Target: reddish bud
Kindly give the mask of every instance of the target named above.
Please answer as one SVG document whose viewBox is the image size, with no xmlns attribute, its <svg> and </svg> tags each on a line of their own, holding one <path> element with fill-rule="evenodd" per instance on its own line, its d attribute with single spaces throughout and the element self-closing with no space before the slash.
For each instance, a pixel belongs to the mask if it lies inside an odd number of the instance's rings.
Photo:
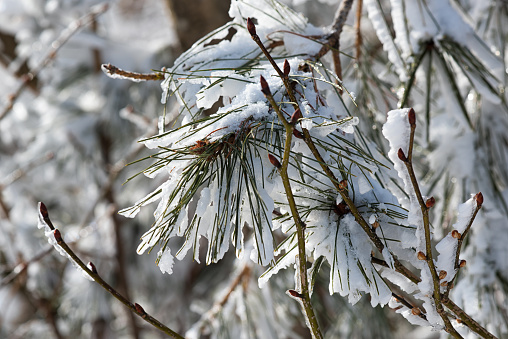
<svg viewBox="0 0 508 339">
<path fill-rule="evenodd" d="M 442 269 L 439 273 L 439 278 L 440 280 L 444 279 L 447 275 L 447 272 L 443 270 Z"/>
<path fill-rule="evenodd" d="M 288 76 L 290 72 L 290 67 L 289 63 L 286 58 L 283 65 L 283 71 L 284 77 L 288 77 Z"/>
<path fill-rule="evenodd" d="M 407 162 L 408 160 L 403 151 L 400 147 L 397 154 L 399 159 L 404 162 Z"/>
<path fill-rule="evenodd" d="M 136 303 L 135 302 L 135 306 L 134 304 L 137 313 L 139 313 L 142 317 L 146 316 L 146 312 L 144 311 L 143 307 Z"/>
<path fill-rule="evenodd" d="M 348 183 L 346 179 L 342 180 L 339 183 L 339 188 L 342 190 L 347 189 L 348 185 Z"/>
<path fill-rule="evenodd" d="M 481 192 L 480 192 L 475 195 L 474 199 L 476 202 L 477 208 L 481 208 L 483 203 L 483 196 Z"/>
<path fill-rule="evenodd" d="M 271 94 L 270 88 L 269 87 L 264 77 L 262 76 L 260 76 L 260 80 L 261 90 L 265 96 L 270 96 Z"/>
<path fill-rule="evenodd" d="M 294 290 L 290 289 L 289 291 L 288 289 L 288 293 L 293 297 L 303 299 L 303 295 L 300 293 Z"/>
<path fill-rule="evenodd" d="M 304 137 L 303 133 L 302 133 L 298 130 L 297 129 L 293 129 L 293 134 L 296 138 L 300 139 L 304 139 Z"/>
<path fill-rule="evenodd" d="M 440 286 L 445 287 L 448 285 L 448 281 L 444 281 L 440 283 Z"/>
<path fill-rule="evenodd" d="M 462 268 L 466 266 L 466 260 L 461 260 L 459 264 L 459 267 Z"/>
<path fill-rule="evenodd" d="M 48 218 L 49 216 L 47 209 L 47 208 L 43 202 L 39 202 L 39 210 L 44 219 Z"/>
<path fill-rule="evenodd" d="M 428 199 L 425 204 L 427 208 L 432 208 L 435 204 L 435 199 L 436 198 L 432 197 Z"/>
<path fill-rule="evenodd" d="M 456 239 L 460 239 L 461 235 L 457 230 L 453 230 L 451 233 L 452 237 Z"/>
<path fill-rule="evenodd" d="M 374 229 L 379 227 L 380 224 L 377 220 L 375 221 L 371 224 Z"/>
<path fill-rule="evenodd" d="M 462 324 L 463 323 L 462 320 L 457 318 L 456 321 L 458 324 Z"/>
<path fill-rule="evenodd" d="M 415 112 L 413 108 L 410 108 L 408 114 L 408 119 L 411 126 L 413 126 L 417 123 L 416 122 Z"/>
<path fill-rule="evenodd" d="M 299 108 L 295 110 L 295 111 L 292 115 L 290 119 L 290 124 L 295 125 L 298 121 L 298 120 L 302 118 L 302 114 Z"/>
<path fill-rule="evenodd" d="M 417 257 L 419 260 L 427 260 L 427 259 L 426 255 L 422 252 L 420 252 L 422 251 L 418 252 Z"/>
<path fill-rule="evenodd" d="M 269 160 L 273 166 L 274 166 L 278 169 L 282 168 L 281 167 L 281 165 L 279 161 L 274 155 L 270 154 L 268 154 Z"/>
<path fill-rule="evenodd" d="M 87 265 L 94 274 L 98 274 L 97 270 L 95 266 L 92 262 L 88 262 L 88 265 Z"/>
<path fill-rule="evenodd" d="M 251 18 L 247 18 L 247 28 L 251 36 L 255 36 L 257 33 L 256 34 L 256 29 L 254 24 Z"/>
<path fill-rule="evenodd" d="M 63 241 L 60 231 L 57 229 L 56 228 L 53 232 L 55 239 L 58 242 L 56 243 L 61 243 Z"/>
<path fill-rule="evenodd" d="M 421 313 L 420 309 L 416 307 L 413 307 L 411 311 L 412 314 L 416 316 L 419 316 Z"/>
</svg>

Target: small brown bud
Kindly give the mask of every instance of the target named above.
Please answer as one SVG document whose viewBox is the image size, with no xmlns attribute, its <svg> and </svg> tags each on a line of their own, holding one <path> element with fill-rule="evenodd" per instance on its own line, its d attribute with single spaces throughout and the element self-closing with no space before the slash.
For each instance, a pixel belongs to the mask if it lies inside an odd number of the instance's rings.
<svg viewBox="0 0 508 339">
<path fill-rule="evenodd" d="M 444 279 L 447 275 L 447 272 L 443 270 L 442 269 L 439 273 L 439 278 L 440 280 Z"/>
<path fill-rule="evenodd" d="M 408 160 L 403 151 L 400 147 L 397 154 L 399 159 L 404 162 L 407 162 Z"/>
<path fill-rule="evenodd" d="M 423 252 L 419 251 L 417 255 L 417 258 L 420 260 L 427 260 L 427 258 L 425 254 Z"/>
<path fill-rule="evenodd" d="M 138 312 L 142 317 L 146 316 L 146 313 L 142 306 L 141 306 L 137 303 L 135 303 L 135 308 L 137 313 Z"/>
<path fill-rule="evenodd" d="M 416 122 L 415 112 L 413 108 L 410 108 L 408 114 L 408 119 L 411 126 L 413 126 L 417 123 Z"/>
<path fill-rule="evenodd" d="M 295 110 L 295 111 L 292 115 L 290 119 L 290 124 L 294 125 L 302 118 L 302 114 L 299 108 Z"/>
<path fill-rule="evenodd" d="M 289 75 L 290 71 L 290 67 L 289 63 L 286 58 L 283 65 L 283 71 L 284 77 L 287 77 Z"/>
<path fill-rule="evenodd" d="M 282 168 L 281 167 L 281 165 L 279 161 L 274 155 L 270 154 L 268 154 L 269 160 L 273 166 L 274 166 L 278 169 Z"/>
<path fill-rule="evenodd" d="M 420 309 L 416 307 L 414 307 L 411 309 L 411 313 L 416 316 L 419 316 L 421 313 Z"/>
<path fill-rule="evenodd" d="M 39 210 L 44 219 L 48 218 L 49 216 L 47 209 L 47 208 L 43 202 L 39 202 Z"/>
<path fill-rule="evenodd" d="M 296 138 L 300 139 L 304 139 L 304 137 L 303 133 L 302 133 L 298 130 L 297 129 L 293 129 L 293 134 Z"/>
<path fill-rule="evenodd" d="M 448 285 L 448 281 L 444 281 L 440 283 L 440 286 L 445 287 Z"/>
<path fill-rule="evenodd" d="M 270 88 L 269 87 L 264 77 L 262 76 L 260 76 L 260 80 L 261 90 L 265 96 L 270 96 L 271 94 Z"/>
<path fill-rule="evenodd" d="M 379 227 L 380 224 L 377 220 L 375 221 L 371 224 L 374 229 Z"/>
<path fill-rule="evenodd" d="M 56 228 L 53 232 L 55 239 L 58 242 L 56 243 L 61 243 L 63 241 L 60 231 L 57 229 Z"/>
<path fill-rule="evenodd" d="M 456 321 L 458 324 L 462 324 L 463 323 L 462 320 L 457 318 Z"/>
<path fill-rule="evenodd" d="M 288 289 L 288 293 L 293 297 L 303 299 L 303 295 L 300 293 L 294 290 L 290 289 L 289 291 Z"/>
<path fill-rule="evenodd" d="M 346 179 L 342 180 L 339 183 L 339 188 L 342 190 L 347 189 L 348 185 L 348 183 Z"/>
<path fill-rule="evenodd" d="M 427 208 L 432 208 L 435 204 L 435 199 L 436 198 L 432 197 L 428 199 L 425 204 Z"/>
<path fill-rule="evenodd" d="M 460 269 L 461 268 L 465 267 L 467 262 L 465 261 L 467 260 L 461 260 L 459 264 Z"/>
<path fill-rule="evenodd" d="M 247 28 L 251 36 L 253 36 L 257 35 L 255 26 L 251 18 L 247 18 Z"/>
<path fill-rule="evenodd" d="M 461 234 L 456 230 L 453 230 L 451 233 L 452 237 L 456 239 L 460 239 L 461 238 Z"/>
<path fill-rule="evenodd" d="M 98 274 L 97 270 L 95 266 L 92 262 L 88 262 L 88 265 L 87 265 L 94 274 Z"/>
<path fill-rule="evenodd" d="M 448 289 L 450 289 L 450 290 L 454 288 L 454 283 L 453 282 L 449 282 Z"/>
<path fill-rule="evenodd" d="M 481 192 L 480 192 L 475 195 L 474 199 L 476 202 L 477 207 L 480 208 L 482 207 L 483 201 L 483 196 Z"/>
</svg>

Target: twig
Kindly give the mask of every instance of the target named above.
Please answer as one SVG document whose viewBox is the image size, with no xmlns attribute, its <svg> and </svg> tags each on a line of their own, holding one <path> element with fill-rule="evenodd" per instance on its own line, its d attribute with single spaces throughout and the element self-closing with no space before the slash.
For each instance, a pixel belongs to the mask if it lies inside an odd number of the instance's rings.
<svg viewBox="0 0 508 339">
<path fill-rule="evenodd" d="M 269 155 L 271 163 L 277 167 L 281 176 L 291 213 L 296 226 L 298 247 L 298 266 L 300 282 L 301 305 L 302 305 L 308 322 L 308 326 L 312 334 L 313 338 L 323 338 L 310 298 L 307 273 L 307 258 L 305 248 L 305 225 L 301 219 L 298 211 L 287 171 L 289 163 L 292 136 L 293 136 L 294 125 L 288 121 L 280 110 L 271 93 L 267 83 L 263 77 L 261 77 L 261 90 L 270 103 L 277 114 L 286 131 L 286 136 L 283 159 L 281 165 L 273 155 Z M 255 26 L 249 17 L 247 20 L 247 28 L 251 36 L 268 59 L 285 84 L 286 88 L 290 88 L 289 75 L 290 70 L 287 59 L 284 64 L 284 72 L 280 69 L 270 54 L 264 46 L 256 32 Z M 296 107 L 295 114 L 298 106 L 298 104 L 292 92 L 287 91 L 290 95 L 290 99 Z"/>
<path fill-rule="evenodd" d="M 361 53 L 362 38 L 361 31 L 361 20 L 362 14 L 363 0 L 358 0 L 357 2 L 357 6 L 355 22 L 355 37 L 356 35 L 355 46 L 356 53 L 355 55 L 356 61 L 359 65 L 360 61 Z"/>
<path fill-rule="evenodd" d="M 40 215 L 51 230 L 53 230 L 53 234 L 58 245 L 71 257 L 74 262 L 96 282 L 114 297 L 121 302 L 133 312 L 150 324 L 168 335 L 174 338 L 184 339 L 184 337 L 170 329 L 159 321 L 144 311 L 144 310 L 139 304 L 131 302 L 117 291 L 105 281 L 102 278 L 98 273 L 94 265 L 90 262 L 88 267 L 81 260 L 72 250 L 63 239 L 63 238 L 59 230 L 55 228 L 50 219 L 46 206 L 41 202 L 39 205 L 39 213 Z"/>
<path fill-rule="evenodd" d="M 151 73 L 140 73 L 129 71 L 124 70 L 117 67 L 109 63 L 107 64 L 102 64 L 101 68 L 103 72 L 107 75 L 112 78 L 121 78 L 130 80 L 135 82 L 146 81 L 153 81 L 164 80 L 164 76 L 163 72 Z"/>
<path fill-rule="evenodd" d="M 401 148 L 398 151 L 398 157 L 405 165 L 407 170 L 417 199 L 421 210 L 425 237 L 425 254 L 418 252 L 418 258 L 426 261 L 432 277 L 433 283 L 433 294 L 436 310 L 444 322 L 446 331 L 456 338 L 463 338 L 454 328 L 443 307 L 440 290 L 440 281 L 434 262 L 432 251 L 430 225 L 429 210 L 434 204 L 434 197 L 424 202 L 413 167 L 412 158 L 412 153 L 414 142 L 414 136 L 416 128 L 416 118 L 414 110 L 411 107 L 408 113 L 408 119 L 410 126 L 410 136 L 408 152 L 406 156 Z"/>
<path fill-rule="evenodd" d="M 61 34 L 56 40 L 51 43 L 51 47 L 46 55 L 47 56 L 26 74 L 21 77 L 22 81 L 16 90 L 8 96 L 8 103 L 0 113 L 0 121 L 9 113 L 17 99 L 27 86 L 51 61 L 55 59 L 57 53 L 67 41 L 83 27 L 93 22 L 97 16 L 105 12 L 109 8 L 108 4 L 102 4 L 93 7 L 89 13 L 77 20 L 71 23 Z"/>
</svg>

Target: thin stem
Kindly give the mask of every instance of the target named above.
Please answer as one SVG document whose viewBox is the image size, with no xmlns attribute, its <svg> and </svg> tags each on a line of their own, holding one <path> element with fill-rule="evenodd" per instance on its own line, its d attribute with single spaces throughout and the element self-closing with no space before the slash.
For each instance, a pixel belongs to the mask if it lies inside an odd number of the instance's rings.
<svg viewBox="0 0 508 339">
<path fill-rule="evenodd" d="M 170 329 L 159 321 L 144 311 L 144 309 L 137 303 L 134 304 L 117 291 L 104 280 L 101 277 L 96 270 L 94 265 L 90 262 L 91 269 L 81 261 L 81 260 L 72 250 L 63 239 L 63 238 L 59 230 L 54 227 L 49 217 L 49 214 L 46 207 L 43 203 L 40 203 L 39 208 L 39 212 L 45 222 L 54 232 L 55 239 L 60 247 L 71 257 L 74 262 L 96 282 L 114 297 L 121 302 L 133 312 L 150 324 L 173 338 L 184 339 L 184 337 Z"/>
<path fill-rule="evenodd" d="M 363 4 L 363 0 L 358 0 L 357 2 L 357 6 L 355 22 L 355 34 L 356 38 L 355 43 L 355 49 L 356 53 L 355 56 L 357 64 L 360 64 L 361 50 L 362 41 L 361 28 L 361 17 Z"/>
</svg>

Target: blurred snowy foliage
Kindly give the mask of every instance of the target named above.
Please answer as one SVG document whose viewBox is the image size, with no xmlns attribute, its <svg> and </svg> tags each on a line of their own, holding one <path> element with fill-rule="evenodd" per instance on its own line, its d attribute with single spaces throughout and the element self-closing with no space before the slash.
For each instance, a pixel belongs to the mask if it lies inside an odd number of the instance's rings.
<svg viewBox="0 0 508 339">
<path fill-rule="evenodd" d="M 84 261 L 92 260 L 104 278 L 172 329 L 191 338 L 308 338 L 308 332 L 298 304 L 283 292 L 299 286 L 294 273 L 296 246 L 295 228 L 279 174 L 269 162 L 268 152 L 282 160 L 285 130 L 260 90 L 259 76 L 266 78 L 275 99 L 289 118 L 293 111 L 280 78 L 253 42 L 244 24 L 247 17 L 256 18 L 257 32 L 280 66 L 288 58 L 302 113 L 301 127 L 307 128 L 337 178 L 346 180 L 351 198 L 386 247 L 378 256 L 388 267 L 372 264 L 371 254 L 377 250 L 343 202 L 302 140 L 293 138 L 289 173 L 299 210 L 306 224 L 306 246 L 313 285 L 313 302 L 325 337 L 381 338 L 432 337 L 394 313 L 401 313 L 411 323 L 441 329 L 444 324 L 432 306 L 432 281 L 427 267 L 415 255 L 425 249 L 421 213 L 397 149 L 407 152 L 409 141 L 408 106 L 418 113 L 413 161 L 424 197 L 436 197 L 431 220 L 437 267 L 452 277 L 458 272 L 451 263 L 458 244 L 451 231 L 463 232 L 476 205 L 470 194 L 481 191 L 486 200 L 466 239 L 460 258 L 467 260 L 449 297 L 498 337 L 508 336 L 508 139 L 508 110 L 505 87 L 507 75 L 508 5 L 503 1 L 445 1 L 363 0 L 360 29 L 362 41 L 359 46 L 355 13 L 359 1 L 355 1 L 341 36 L 343 95 L 338 91 L 330 53 L 320 60 L 313 60 L 325 39 L 339 1 L 286 0 L 287 7 L 274 1 L 233 0 L 229 12 L 232 21 L 205 36 L 179 57 L 171 51 L 179 42 L 163 0 L 116 0 L 104 7 L 103 1 L 5 0 L 0 3 L 0 249 L 0 337 L 18 338 L 161 337 L 156 329 L 149 328 L 54 252 L 37 228 L 37 201 L 44 201 L 68 243 Z M 136 83 L 105 77 L 100 66 L 104 62 L 135 72 L 163 71 L 162 94 L 158 83 Z M 393 285 L 425 305 L 426 321 L 392 297 Z M 413 283 L 393 271 L 395 257 L 414 268 L 422 282 Z M 50 60 L 19 95 L 13 95 L 24 82 L 23 74 Z M 464 337 L 474 337 L 465 326 L 454 324 Z"/>
</svg>

